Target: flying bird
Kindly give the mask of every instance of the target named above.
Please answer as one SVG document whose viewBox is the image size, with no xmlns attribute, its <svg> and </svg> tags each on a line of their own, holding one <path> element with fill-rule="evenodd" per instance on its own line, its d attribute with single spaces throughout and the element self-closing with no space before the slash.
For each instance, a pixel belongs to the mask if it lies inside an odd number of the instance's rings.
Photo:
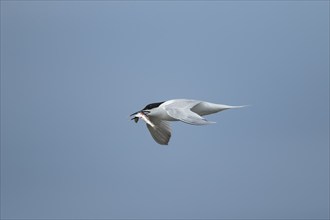
<svg viewBox="0 0 330 220">
<path fill-rule="evenodd" d="M 171 135 L 170 121 L 181 121 L 188 124 L 195 125 L 206 125 L 214 123 L 205 119 L 202 116 L 216 113 L 224 110 L 245 107 L 243 106 L 232 106 L 220 104 L 216 104 L 208 102 L 195 100 L 185 99 L 174 99 L 168 101 L 153 103 L 147 105 L 141 110 L 130 115 L 131 119 L 137 123 L 140 119 L 144 120 L 151 135 L 155 141 L 159 144 L 164 145 L 168 145 Z"/>
</svg>

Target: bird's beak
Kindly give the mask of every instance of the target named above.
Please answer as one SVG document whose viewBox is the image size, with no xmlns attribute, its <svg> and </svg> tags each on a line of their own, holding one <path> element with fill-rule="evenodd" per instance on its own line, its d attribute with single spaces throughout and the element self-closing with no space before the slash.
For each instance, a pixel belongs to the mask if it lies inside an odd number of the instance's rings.
<svg viewBox="0 0 330 220">
<path fill-rule="evenodd" d="M 136 112 L 130 115 L 131 118 L 132 116 L 138 114 L 140 112 Z"/>
<path fill-rule="evenodd" d="M 134 120 L 136 124 L 139 120 L 139 117 L 135 116 L 136 115 L 140 112 L 136 112 L 132 114 L 131 113 L 130 117 L 134 116 L 134 117 L 130 119 L 133 120 Z"/>
<path fill-rule="evenodd" d="M 138 112 L 131 114 L 133 115 L 130 115 L 134 117 L 130 120 L 134 120 L 137 123 L 140 118 L 143 120 L 152 127 L 156 127 L 155 126 L 150 120 L 146 114 L 147 113 L 149 113 L 149 111 L 145 111 L 143 110 Z"/>
</svg>

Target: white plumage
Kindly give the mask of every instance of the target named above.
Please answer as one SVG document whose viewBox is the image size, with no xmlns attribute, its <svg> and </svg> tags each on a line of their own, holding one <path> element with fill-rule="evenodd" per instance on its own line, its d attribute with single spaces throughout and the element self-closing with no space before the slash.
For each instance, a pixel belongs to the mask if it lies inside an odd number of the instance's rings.
<svg viewBox="0 0 330 220">
<path fill-rule="evenodd" d="M 216 113 L 227 109 L 240 108 L 245 106 L 232 106 L 220 104 L 216 104 L 208 102 L 195 100 L 183 99 L 176 99 L 163 102 L 149 104 L 145 108 L 138 112 L 132 114 L 133 118 L 137 123 L 140 118 L 146 122 L 149 131 L 156 142 L 162 145 L 167 145 L 171 137 L 171 129 L 168 121 L 181 121 L 188 124 L 195 125 L 205 125 L 215 123 L 208 121 L 204 118 L 202 116 Z"/>
</svg>

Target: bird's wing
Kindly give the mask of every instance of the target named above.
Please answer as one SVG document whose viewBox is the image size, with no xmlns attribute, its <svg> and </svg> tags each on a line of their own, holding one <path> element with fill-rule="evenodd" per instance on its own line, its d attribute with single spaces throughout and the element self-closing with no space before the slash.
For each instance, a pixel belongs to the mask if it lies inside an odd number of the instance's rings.
<svg viewBox="0 0 330 220">
<path fill-rule="evenodd" d="M 154 140 L 159 144 L 164 145 L 168 145 L 168 143 L 171 137 L 171 130 L 169 122 L 161 120 L 157 120 L 153 119 L 150 118 L 150 119 L 154 125 L 154 127 L 148 124 L 146 124 L 149 131 Z"/>
<path fill-rule="evenodd" d="M 176 100 L 169 104 L 164 107 L 164 108 L 169 116 L 188 124 L 197 125 L 204 125 L 213 123 L 215 122 L 212 122 L 208 121 L 196 113 L 190 110 L 195 106 L 202 102 L 201 101 L 195 100 L 179 99 L 181 100 Z"/>
<path fill-rule="evenodd" d="M 168 115 L 172 117 L 185 123 L 187 123 L 193 125 L 205 125 L 215 123 L 215 122 L 208 121 L 204 118 L 194 112 L 191 111 L 190 108 L 168 108 L 167 111 Z"/>
</svg>

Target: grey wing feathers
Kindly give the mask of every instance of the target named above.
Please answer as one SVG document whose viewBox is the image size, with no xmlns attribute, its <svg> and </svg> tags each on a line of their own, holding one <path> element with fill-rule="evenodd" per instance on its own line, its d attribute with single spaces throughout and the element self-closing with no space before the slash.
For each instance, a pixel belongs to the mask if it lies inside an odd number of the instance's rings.
<svg viewBox="0 0 330 220">
<path fill-rule="evenodd" d="M 212 122 L 208 121 L 199 115 L 187 108 L 183 108 L 185 109 L 168 109 L 167 113 L 172 117 L 177 119 L 185 123 L 187 123 L 193 125 L 205 125 L 214 123 L 216 122 Z"/>
<path fill-rule="evenodd" d="M 171 130 L 170 126 L 168 122 L 164 121 L 156 120 L 158 121 L 153 120 L 152 122 L 156 125 L 153 127 L 148 124 L 146 124 L 149 131 L 154 140 L 159 144 L 164 145 L 168 145 L 168 143 L 171 137 Z"/>
</svg>

